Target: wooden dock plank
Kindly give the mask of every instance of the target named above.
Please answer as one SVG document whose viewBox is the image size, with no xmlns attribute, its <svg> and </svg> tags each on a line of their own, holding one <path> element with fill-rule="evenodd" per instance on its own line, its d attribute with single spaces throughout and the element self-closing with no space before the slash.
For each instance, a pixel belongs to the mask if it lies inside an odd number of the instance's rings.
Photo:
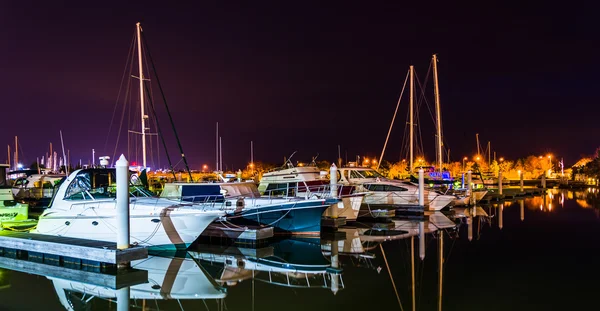
<svg viewBox="0 0 600 311">
<path fill-rule="evenodd" d="M 134 247 L 124 250 L 117 250 L 116 243 L 112 243 L 104 241 L 89 240 L 31 233 L 4 231 L 0 231 L 0 247 L 5 248 L 69 257 L 106 263 L 117 264 L 147 258 L 148 254 L 147 249 L 140 247 Z"/>
</svg>

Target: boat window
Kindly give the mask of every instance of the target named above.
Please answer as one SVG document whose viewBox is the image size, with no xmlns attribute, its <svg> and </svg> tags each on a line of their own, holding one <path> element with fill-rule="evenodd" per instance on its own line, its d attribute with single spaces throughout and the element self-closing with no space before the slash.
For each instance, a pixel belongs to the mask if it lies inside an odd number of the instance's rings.
<svg viewBox="0 0 600 311">
<path fill-rule="evenodd" d="M 376 171 L 374 170 L 362 170 L 364 171 L 360 171 L 360 172 L 364 177 L 365 178 L 383 178 L 385 177 Z"/>
<path fill-rule="evenodd" d="M 77 175 L 68 187 L 65 194 L 65 199 L 74 200 L 83 200 L 109 198 L 116 198 L 116 178 L 114 170 L 92 170 L 88 171 L 83 171 Z M 139 179 L 135 178 L 130 178 L 129 193 L 130 197 L 146 197 L 153 196 L 153 193 L 146 189 L 139 183 Z"/>
<path fill-rule="evenodd" d="M 279 196 L 286 195 L 288 188 L 288 184 L 286 183 L 270 183 L 265 191 L 265 195 L 270 196 Z"/>
<path fill-rule="evenodd" d="M 91 188 L 88 180 L 82 176 L 76 176 L 75 178 L 68 187 L 65 194 L 65 199 L 75 200 L 92 199 L 85 193 Z"/>
<path fill-rule="evenodd" d="M 28 184 L 28 180 L 24 178 L 20 178 L 16 180 L 14 184 L 15 187 L 24 187 Z"/>
<path fill-rule="evenodd" d="M 354 171 L 350 171 L 350 178 L 357 179 L 365 178 L 363 176 L 356 171 L 352 170 Z"/>
<path fill-rule="evenodd" d="M 409 191 L 406 188 L 397 186 L 381 184 L 365 184 L 364 186 L 367 190 L 372 191 Z"/>
</svg>

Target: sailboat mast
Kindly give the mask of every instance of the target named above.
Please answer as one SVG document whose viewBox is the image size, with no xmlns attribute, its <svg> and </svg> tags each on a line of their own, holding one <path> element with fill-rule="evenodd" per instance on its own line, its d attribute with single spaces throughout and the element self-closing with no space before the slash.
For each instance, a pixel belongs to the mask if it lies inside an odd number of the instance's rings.
<svg viewBox="0 0 600 311">
<path fill-rule="evenodd" d="M 410 100 L 409 111 L 410 117 L 409 115 L 410 138 L 410 149 L 409 172 L 413 174 L 413 164 L 414 152 L 413 148 L 414 144 L 414 119 L 413 121 L 414 113 L 413 111 L 414 107 L 414 66 L 410 65 Z"/>
<path fill-rule="evenodd" d="M 145 168 L 147 167 L 146 154 L 146 136 L 145 129 L 146 131 L 145 120 L 147 117 L 144 110 L 144 104 L 145 100 L 144 91 L 144 86 L 143 63 L 142 55 L 141 36 L 141 27 L 140 22 L 136 23 L 137 36 L 139 75 L 140 102 L 141 120 L 142 149 L 143 163 L 143 167 Z"/>
<path fill-rule="evenodd" d="M 216 122 L 216 164 L 215 171 L 219 171 L 219 129 L 218 122 Z"/>
<path fill-rule="evenodd" d="M 434 84 L 435 95 L 436 111 L 437 137 L 437 156 L 439 171 L 442 171 L 442 161 L 443 163 L 442 154 L 442 150 L 441 115 L 440 103 L 439 94 L 439 88 L 437 66 L 437 62 L 438 62 L 436 53 L 433 56 L 433 62 Z"/>
<path fill-rule="evenodd" d="M 491 144 L 489 140 L 488 143 L 488 166 L 491 165 Z"/>
<path fill-rule="evenodd" d="M 19 137 L 15 136 L 15 148 L 14 165 L 14 170 L 18 170 L 18 138 Z"/>
<path fill-rule="evenodd" d="M 480 147 L 478 135 L 480 134 L 476 133 L 477 150 L 477 156 L 480 156 Z"/>
</svg>

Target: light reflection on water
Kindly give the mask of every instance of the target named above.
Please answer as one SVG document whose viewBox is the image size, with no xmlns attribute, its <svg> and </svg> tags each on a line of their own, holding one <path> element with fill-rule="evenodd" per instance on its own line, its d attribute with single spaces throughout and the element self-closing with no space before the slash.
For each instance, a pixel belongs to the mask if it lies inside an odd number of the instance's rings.
<svg viewBox="0 0 600 311">
<path fill-rule="evenodd" d="M 345 237 L 325 236 L 321 239 L 284 239 L 256 249 L 230 246 L 197 246 L 182 257 L 162 254 L 137 263 L 133 267 L 148 271 L 148 283 L 129 286 L 124 290 L 113 290 L 81 280 L 39 276 L 5 269 L 0 270 L 0 302 L 2 310 L 125 310 L 128 305 L 130 310 L 361 310 L 375 308 L 398 310 L 491 310 L 574 309 L 594 304 L 593 285 L 600 275 L 586 263 L 600 259 L 592 252 L 600 241 L 600 206 L 596 188 L 579 191 L 550 189 L 540 196 L 464 209 L 455 209 L 456 218 L 436 214 L 428 221 L 401 219 L 375 225 L 366 223 L 342 229 Z"/>
</svg>

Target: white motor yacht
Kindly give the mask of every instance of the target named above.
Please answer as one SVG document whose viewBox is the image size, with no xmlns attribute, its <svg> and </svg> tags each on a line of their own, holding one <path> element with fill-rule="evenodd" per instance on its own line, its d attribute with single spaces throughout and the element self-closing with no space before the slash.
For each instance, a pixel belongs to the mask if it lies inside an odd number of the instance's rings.
<svg viewBox="0 0 600 311">
<path fill-rule="evenodd" d="M 117 229 L 116 208 L 116 180 L 115 169 L 103 168 L 76 170 L 60 184 L 49 206 L 39 218 L 37 228 L 32 231 L 36 233 L 96 240 L 116 242 Z M 130 240 L 132 244 L 148 247 L 155 247 L 163 249 L 185 248 L 195 241 L 210 223 L 224 215 L 224 211 L 208 208 L 204 205 L 182 202 L 155 197 L 138 182 L 137 175 L 132 175 L 130 186 Z"/>
</svg>

